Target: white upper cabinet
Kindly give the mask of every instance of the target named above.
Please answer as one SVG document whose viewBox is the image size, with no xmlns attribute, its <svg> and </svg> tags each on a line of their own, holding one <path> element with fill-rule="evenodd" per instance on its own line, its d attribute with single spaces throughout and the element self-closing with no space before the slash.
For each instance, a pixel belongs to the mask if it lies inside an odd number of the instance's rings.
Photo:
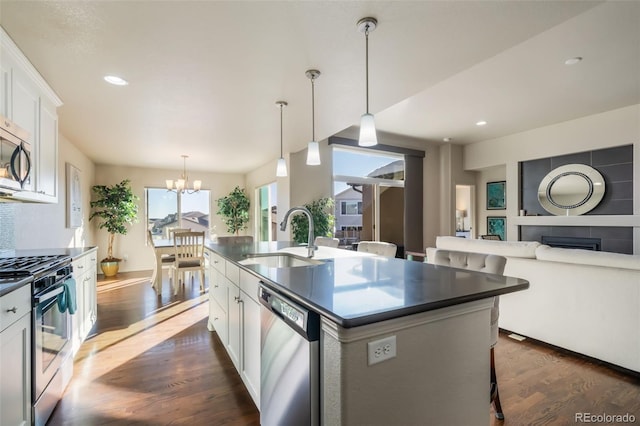
<svg viewBox="0 0 640 426">
<path fill-rule="evenodd" d="M 52 202 L 57 201 L 58 193 L 58 119 L 55 107 L 41 98 L 40 107 L 40 139 L 36 155 L 38 159 L 35 185 L 38 192 L 46 197 L 50 197 Z"/>
<path fill-rule="evenodd" d="M 14 198 L 20 201 L 54 203 L 58 202 L 58 120 L 56 108 L 63 104 L 60 99 L 0 26 L 0 115 L 7 117 L 29 133 L 28 141 L 31 145 L 31 174 L 32 190 L 15 193 Z"/>
</svg>

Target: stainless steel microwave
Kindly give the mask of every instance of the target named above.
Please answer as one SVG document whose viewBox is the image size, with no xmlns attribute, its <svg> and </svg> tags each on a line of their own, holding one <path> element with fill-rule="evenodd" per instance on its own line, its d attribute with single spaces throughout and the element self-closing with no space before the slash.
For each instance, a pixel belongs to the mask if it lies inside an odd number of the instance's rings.
<svg viewBox="0 0 640 426">
<path fill-rule="evenodd" d="M 27 141 L 29 137 L 28 132 L 20 128 L 14 123 L 0 115 L 0 193 L 11 194 L 18 191 L 32 191 L 32 169 L 31 146 Z"/>
</svg>

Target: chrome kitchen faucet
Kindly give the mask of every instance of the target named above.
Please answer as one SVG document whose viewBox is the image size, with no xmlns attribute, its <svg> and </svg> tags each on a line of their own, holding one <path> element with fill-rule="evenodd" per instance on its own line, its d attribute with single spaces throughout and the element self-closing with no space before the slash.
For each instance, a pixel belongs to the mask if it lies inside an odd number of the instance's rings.
<svg viewBox="0 0 640 426">
<path fill-rule="evenodd" d="M 285 215 L 283 220 L 280 224 L 280 231 L 286 231 L 287 222 L 289 217 L 292 212 L 299 211 L 303 213 L 307 216 L 309 223 L 309 228 L 307 248 L 308 250 L 307 257 L 312 258 L 314 254 L 315 249 L 317 248 L 314 244 L 313 237 L 314 239 L 314 223 L 313 218 L 310 212 L 307 208 L 299 206 L 295 206 L 288 210 Z"/>
</svg>

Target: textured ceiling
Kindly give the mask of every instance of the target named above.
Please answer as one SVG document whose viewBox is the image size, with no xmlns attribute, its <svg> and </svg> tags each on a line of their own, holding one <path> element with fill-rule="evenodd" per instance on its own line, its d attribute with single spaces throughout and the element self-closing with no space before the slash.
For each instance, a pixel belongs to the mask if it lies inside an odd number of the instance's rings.
<svg viewBox="0 0 640 426">
<path fill-rule="evenodd" d="M 367 15 L 377 18 L 380 26 L 370 35 L 370 107 L 380 130 L 436 142 L 450 136 L 454 143 L 471 143 L 640 102 L 640 2 L 536 1 L 371 1 L 275 1 L 157 1 L 101 2 L 95 1 L 0 1 L 0 23 L 64 102 L 59 111 L 61 133 L 97 163 L 181 169 L 181 154 L 189 154 L 188 169 L 244 173 L 278 158 L 280 137 L 278 99 L 290 103 L 284 111 L 284 150 L 294 152 L 304 148 L 311 137 L 311 87 L 304 71 L 315 67 L 323 73 L 316 82 L 316 136 L 318 141 L 356 125 L 365 108 L 364 61 L 364 37 L 356 28 L 356 22 Z M 116 74 L 131 82 L 126 88 L 108 85 L 101 78 L 107 74 Z M 579 65 L 564 66 L 565 59 L 576 56 L 585 58 Z M 481 128 L 473 124 L 482 118 L 490 123 Z"/>
</svg>

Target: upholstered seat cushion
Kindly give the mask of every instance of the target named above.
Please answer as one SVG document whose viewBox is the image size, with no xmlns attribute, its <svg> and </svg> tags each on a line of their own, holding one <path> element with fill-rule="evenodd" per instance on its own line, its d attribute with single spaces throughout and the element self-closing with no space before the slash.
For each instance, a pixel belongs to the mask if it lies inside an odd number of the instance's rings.
<svg viewBox="0 0 640 426">
<path fill-rule="evenodd" d="M 192 260 L 181 261 L 177 262 L 179 263 L 178 267 L 181 268 L 199 267 L 201 264 L 200 260 L 196 259 Z"/>
</svg>

